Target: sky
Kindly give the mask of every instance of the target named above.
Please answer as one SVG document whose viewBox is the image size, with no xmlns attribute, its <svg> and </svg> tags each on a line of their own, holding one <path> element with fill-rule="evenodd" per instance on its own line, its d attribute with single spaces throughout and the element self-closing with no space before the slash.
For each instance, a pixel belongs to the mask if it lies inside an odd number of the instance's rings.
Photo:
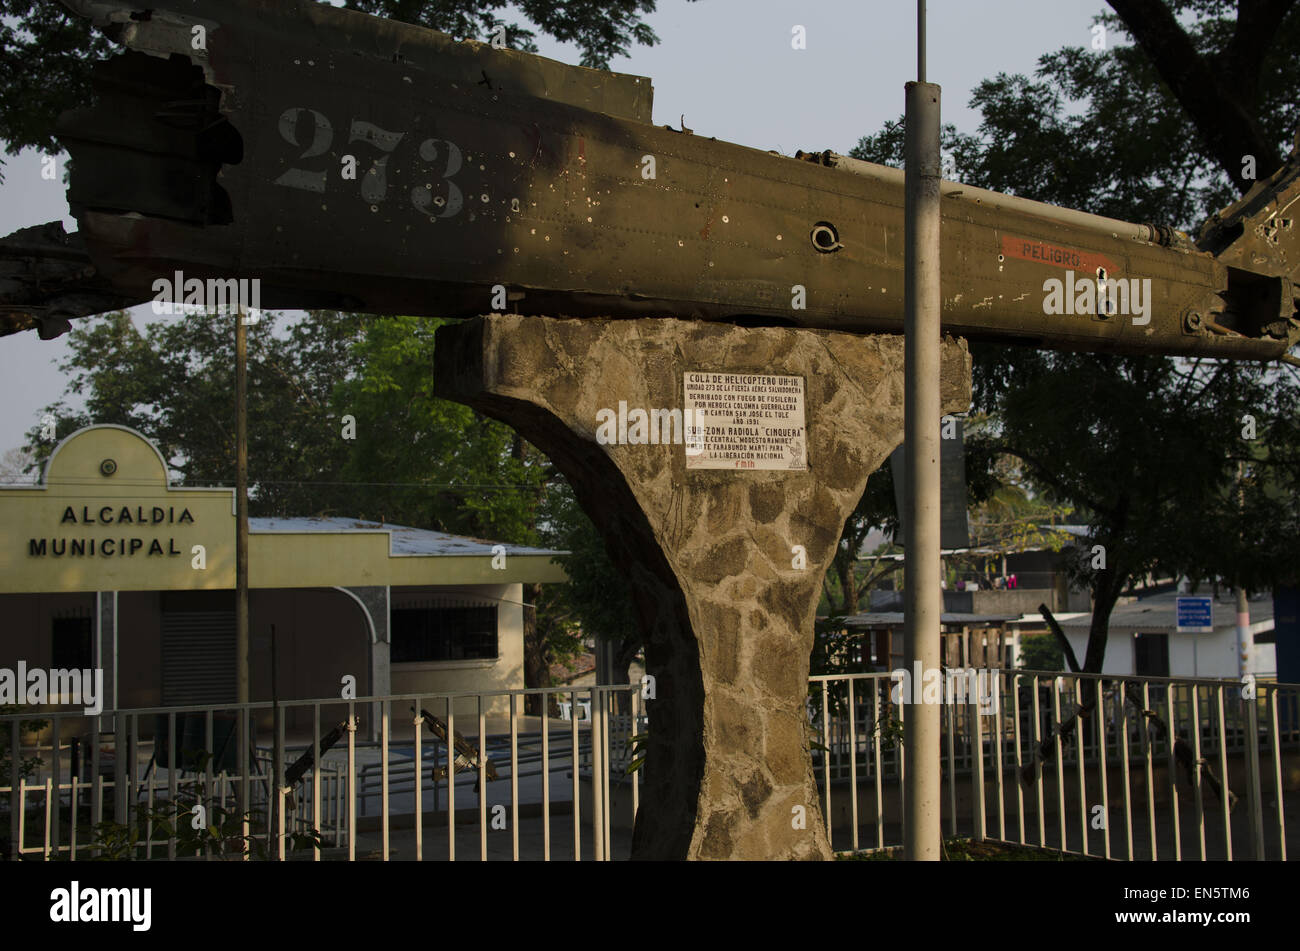
<svg viewBox="0 0 1300 951">
<path fill-rule="evenodd" d="M 656 47 L 637 47 L 611 64 L 616 71 L 650 77 L 654 83 L 654 123 L 677 125 L 682 118 L 695 133 L 762 149 L 847 152 L 862 137 L 902 114 L 905 82 L 916 78 L 916 6 L 909 0 L 700 0 L 659 0 L 658 10 L 646 19 L 661 39 Z M 981 80 L 1003 73 L 1032 73 L 1040 56 L 1066 46 L 1089 46 L 1094 17 L 1110 8 L 1100 0 L 929 0 L 927 36 L 927 80 L 942 86 L 942 118 L 964 132 L 976 132 L 980 115 L 967 106 L 972 91 Z M 56 366 L 69 354 L 65 338 L 42 342 L 33 331 L 0 338 L 0 454 L 25 442 L 25 432 L 39 421 L 41 409 L 63 396 L 67 380 Z M 73 231 L 60 174 L 53 182 L 42 177 L 40 155 L 30 150 L 6 160 L 0 194 L 0 235 L 57 218 Z M 579 51 L 543 37 L 538 39 L 541 55 L 577 64 Z M 794 27 L 803 26 L 807 48 L 792 49 Z M 137 324 L 156 319 L 146 307 L 135 310 Z"/>
</svg>

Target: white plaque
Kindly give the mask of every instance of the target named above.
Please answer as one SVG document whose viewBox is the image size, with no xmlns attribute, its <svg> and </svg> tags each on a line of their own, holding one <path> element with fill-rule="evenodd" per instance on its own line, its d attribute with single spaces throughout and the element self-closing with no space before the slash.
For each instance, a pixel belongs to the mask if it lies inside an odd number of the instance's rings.
<svg viewBox="0 0 1300 951">
<path fill-rule="evenodd" d="M 803 377 L 691 371 L 684 373 L 685 444 L 687 469 L 807 470 L 804 382 Z"/>
</svg>

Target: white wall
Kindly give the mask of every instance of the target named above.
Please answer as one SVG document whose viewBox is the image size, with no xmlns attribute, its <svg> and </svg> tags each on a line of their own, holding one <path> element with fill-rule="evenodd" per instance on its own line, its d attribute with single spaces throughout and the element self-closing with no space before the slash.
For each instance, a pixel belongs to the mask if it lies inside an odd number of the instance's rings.
<svg viewBox="0 0 1300 951">
<path fill-rule="evenodd" d="M 498 656 L 496 660 L 474 660 L 416 663 L 392 663 L 391 668 L 391 685 L 393 694 L 481 692 L 524 688 L 522 584 L 470 586 L 393 589 L 390 606 L 397 608 L 406 600 L 418 601 L 432 594 L 454 596 L 458 592 L 469 598 L 477 596 L 498 601 Z M 485 713 L 494 716 L 509 715 L 508 697 L 498 697 L 485 706 Z M 456 716 L 477 716 L 477 702 L 470 698 L 456 702 Z M 430 708 L 431 713 L 438 715 L 443 707 L 440 703 Z"/>
<path fill-rule="evenodd" d="M 1277 675 L 1275 643 L 1256 644 L 1253 649 L 1248 669 L 1253 673 L 1263 678 L 1275 679 Z"/>
<path fill-rule="evenodd" d="M 1188 633 L 1169 634 L 1170 675 L 1176 677 L 1192 677 L 1227 679 L 1237 679 L 1238 667 L 1235 627 L 1202 634 Z"/>
<path fill-rule="evenodd" d="M 1122 675 L 1133 675 L 1133 659 L 1132 636 L 1124 637 L 1113 631 L 1108 639 L 1103 661 L 1103 673 Z M 1065 634 L 1080 664 L 1084 664 L 1087 650 L 1088 636 L 1086 631 L 1076 633 L 1071 630 Z"/>
<path fill-rule="evenodd" d="M 1237 676 L 1236 628 L 1222 628 L 1212 633 L 1168 633 L 1170 676 L 1236 680 Z M 1134 634 L 1113 630 L 1108 639 L 1103 666 L 1103 674 L 1134 675 Z M 1274 675 L 1276 670 L 1274 644 L 1260 644 L 1253 649 L 1250 671 L 1262 675 Z M 1082 664 L 1086 651 L 1088 638 L 1086 632 L 1068 632 L 1067 637 Z"/>
</svg>

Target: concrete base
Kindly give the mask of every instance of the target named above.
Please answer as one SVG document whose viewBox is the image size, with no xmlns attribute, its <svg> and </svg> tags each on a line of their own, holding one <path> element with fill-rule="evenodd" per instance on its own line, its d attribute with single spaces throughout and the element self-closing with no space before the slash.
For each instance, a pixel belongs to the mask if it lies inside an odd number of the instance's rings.
<svg viewBox="0 0 1300 951">
<path fill-rule="evenodd" d="M 634 837 L 634 859 L 823 859 L 831 857 L 811 768 L 806 698 L 814 618 L 822 581 L 847 518 L 861 498 L 866 479 L 902 440 L 903 339 L 788 328 L 746 328 L 669 319 L 577 320 L 491 315 L 438 330 L 434 391 L 511 424 L 564 472 L 632 589 L 646 644 L 648 670 L 655 679 L 643 799 Z M 683 407 L 683 374 L 690 371 L 792 375 L 805 378 L 808 469 L 801 471 L 687 470 L 684 445 L 601 445 L 596 441 L 597 411 L 620 406 L 669 409 Z M 964 412 L 970 401 L 970 360 L 963 341 L 947 340 L 942 354 L 943 411 Z M 794 546 L 807 552 L 799 568 Z"/>
</svg>

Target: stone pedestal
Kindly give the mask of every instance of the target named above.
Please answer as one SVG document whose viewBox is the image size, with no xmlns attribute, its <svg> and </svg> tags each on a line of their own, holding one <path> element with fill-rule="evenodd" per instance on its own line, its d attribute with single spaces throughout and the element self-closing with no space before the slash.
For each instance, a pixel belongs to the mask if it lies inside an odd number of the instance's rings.
<svg viewBox="0 0 1300 951">
<path fill-rule="evenodd" d="M 645 638 L 648 671 L 655 678 L 641 808 L 634 835 L 634 859 L 822 859 L 831 857 L 811 766 L 806 701 L 814 618 L 822 581 L 847 518 L 860 500 L 867 477 L 903 439 L 903 339 L 896 336 L 868 336 L 790 328 L 750 328 L 668 319 L 578 320 L 492 315 L 439 329 L 436 348 L 435 391 L 512 425 L 563 470 L 632 589 Z M 804 471 L 747 471 L 687 469 L 685 445 L 602 445 L 596 441 L 598 411 L 626 406 L 668 409 L 683 407 L 683 373 L 697 371 L 801 376 L 805 381 L 808 468 Z M 944 412 L 963 412 L 970 404 L 970 360 L 963 340 L 945 341 L 942 378 Z M 806 564 L 800 564 L 795 545 L 806 551 Z"/>
</svg>

